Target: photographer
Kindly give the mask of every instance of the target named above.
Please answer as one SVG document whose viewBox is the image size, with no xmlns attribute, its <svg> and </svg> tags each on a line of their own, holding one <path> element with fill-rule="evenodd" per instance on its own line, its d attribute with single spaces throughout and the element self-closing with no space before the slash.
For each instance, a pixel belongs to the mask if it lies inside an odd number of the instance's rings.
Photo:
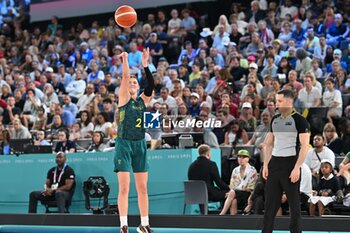
<svg viewBox="0 0 350 233">
<path fill-rule="evenodd" d="M 71 167 L 67 165 L 66 160 L 66 154 L 63 152 L 58 152 L 56 155 L 56 162 L 57 166 L 53 167 L 48 171 L 45 185 L 45 189 L 42 191 L 34 191 L 30 193 L 29 209 L 29 213 L 37 213 L 37 202 L 40 201 L 44 202 L 47 201 L 57 201 L 58 213 L 64 213 L 66 201 L 71 199 L 73 194 L 75 179 L 75 175 L 74 171 Z"/>
</svg>

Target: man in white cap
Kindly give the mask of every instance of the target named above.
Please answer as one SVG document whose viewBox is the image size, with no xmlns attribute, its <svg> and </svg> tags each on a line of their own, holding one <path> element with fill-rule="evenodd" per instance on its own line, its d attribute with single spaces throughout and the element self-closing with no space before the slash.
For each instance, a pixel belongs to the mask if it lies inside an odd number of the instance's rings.
<svg viewBox="0 0 350 233">
<path fill-rule="evenodd" d="M 200 112 L 200 102 L 199 98 L 200 98 L 198 93 L 194 92 L 192 92 L 190 96 L 190 101 L 191 103 L 188 110 L 189 110 L 189 113 L 193 116 L 198 116 Z"/>
<path fill-rule="evenodd" d="M 80 49 L 82 60 L 85 60 L 87 64 L 89 63 L 93 56 L 92 52 L 93 51 L 88 48 L 88 44 L 86 42 L 82 42 L 80 45 Z"/>
</svg>

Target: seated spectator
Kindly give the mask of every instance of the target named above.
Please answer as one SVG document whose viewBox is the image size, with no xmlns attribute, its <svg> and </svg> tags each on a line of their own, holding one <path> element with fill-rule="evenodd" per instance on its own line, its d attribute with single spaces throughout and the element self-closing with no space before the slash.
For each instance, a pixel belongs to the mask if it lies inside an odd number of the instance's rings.
<svg viewBox="0 0 350 233">
<path fill-rule="evenodd" d="M 254 189 L 257 179 L 257 173 L 254 167 L 249 164 L 250 156 L 249 152 L 246 150 L 240 150 L 237 154 L 239 166 L 233 169 L 231 177 L 230 186 L 230 191 L 226 200 L 223 208 L 219 215 L 225 215 L 229 209 L 232 216 L 237 214 L 238 207 L 242 207 L 246 206 L 248 198 Z"/>
<path fill-rule="evenodd" d="M 103 152 L 104 149 L 107 148 L 107 145 L 103 142 L 105 137 L 103 132 L 99 131 L 95 131 L 93 134 L 92 139 L 92 143 L 87 150 L 87 151 L 92 152 Z"/>
<path fill-rule="evenodd" d="M 334 123 L 328 123 L 324 126 L 323 131 L 323 136 L 325 140 L 325 146 L 327 147 L 334 152 L 335 155 L 338 156 L 341 154 L 342 144 L 342 142 L 338 135 L 336 131 L 336 127 L 332 124 Z"/>
<path fill-rule="evenodd" d="M 310 149 L 309 150 L 305 159 L 304 163 L 309 167 L 311 171 L 313 176 L 319 178 L 316 176 L 318 176 L 321 166 L 321 162 L 323 159 L 327 159 L 331 164 L 333 167 L 335 164 L 335 156 L 333 152 L 328 148 L 325 145 L 324 147 L 325 141 L 322 135 L 319 134 L 314 136 L 313 140 L 313 144 L 314 148 Z"/>
<path fill-rule="evenodd" d="M 292 70 L 292 68 L 289 62 L 288 63 L 288 58 L 286 57 L 282 57 L 280 63 L 279 63 L 276 75 L 281 78 L 283 82 L 285 82 L 284 77 L 287 77 L 288 73 Z"/>
<path fill-rule="evenodd" d="M 95 90 L 99 89 L 98 88 L 99 83 L 104 81 L 105 77 L 104 73 L 100 70 L 96 62 L 92 62 L 91 65 L 91 73 L 89 73 L 89 74 L 86 81 L 90 84 L 90 83 L 94 84 Z"/>
<path fill-rule="evenodd" d="M 192 92 L 194 93 L 191 93 L 190 101 L 191 103 L 189 107 L 189 112 L 192 117 L 199 115 L 200 110 L 200 106 L 201 102 L 200 101 L 200 97 L 198 93 Z"/>
<path fill-rule="evenodd" d="M 69 140 L 69 133 L 67 129 L 63 128 L 62 128 L 57 131 L 58 138 L 58 142 L 54 151 L 54 152 L 75 153 L 76 151 L 76 146 L 75 142 Z"/>
<path fill-rule="evenodd" d="M 198 153 L 199 155 L 197 159 L 192 163 L 188 169 L 188 180 L 202 180 L 206 182 L 208 193 L 208 200 L 212 202 L 223 201 L 226 199 L 227 194 L 229 190 L 229 186 L 221 180 L 219 172 L 216 162 L 210 161 L 211 155 L 210 148 L 207 144 L 203 144 L 198 147 Z"/>
<path fill-rule="evenodd" d="M 247 131 L 248 132 L 254 132 L 255 129 L 257 124 L 257 121 L 253 114 L 252 104 L 248 102 L 244 102 L 242 105 L 241 113 L 239 119 L 239 123 L 243 129 Z"/>
<path fill-rule="evenodd" d="M 43 100 L 43 104 L 44 104 L 48 107 L 52 104 L 58 104 L 59 102 L 58 96 L 57 95 L 53 88 L 53 87 L 50 83 L 46 83 L 43 88 L 44 96 Z"/>
<path fill-rule="evenodd" d="M 264 84 L 261 90 L 260 91 L 260 95 L 262 100 L 266 99 L 268 95 L 271 91 L 273 91 L 272 83 L 272 79 L 271 75 L 265 75 L 264 78 Z"/>
<path fill-rule="evenodd" d="M 77 122 L 73 124 L 70 134 L 69 140 L 73 141 L 77 141 L 78 140 L 81 138 L 81 134 L 80 132 L 81 128 L 81 124 L 78 122 Z"/>
<path fill-rule="evenodd" d="M 60 82 L 59 83 L 59 79 L 57 75 L 58 74 L 52 74 L 52 80 L 51 84 L 55 93 L 59 96 L 65 94 L 63 93 L 67 93 L 66 92 L 64 85 Z"/>
<path fill-rule="evenodd" d="M 109 132 L 112 126 L 112 123 L 110 122 L 108 114 L 104 112 L 100 112 L 97 116 L 94 129 L 94 132 L 100 131 L 102 132 L 109 137 Z"/>
<path fill-rule="evenodd" d="M 191 130 L 194 132 L 199 132 L 197 133 L 203 132 L 203 135 L 204 143 L 210 146 L 210 147 L 219 148 L 218 140 L 217 140 L 216 136 L 212 131 L 208 130 L 206 130 L 202 127 L 198 127 L 198 126 L 203 125 L 203 119 L 198 116 L 197 115 L 195 122 L 195 127 Z"/>
<path fill-rule="evenodd" d="M 18 119 L 21 113 L 21 109 L 15 106 L 15 98 L 11 96 L 7 98 L 7 105 L 2 114 L 2 122 L 4 125 L 8 125 L 11 121 L 12 123 L 14 119 Z"/>
<path fill-rule="evenodd" d="M 221 96 L 221 103 L 216 107 L 217 111 L 218 111 L 223 107 L 221 106 L 225 105 L 225 104 L 229 106 L 229 114 L 233 116 L 234 118 L 238 118 L 238 106 L 234 103 L 231 101 L 229 93 L 223 93 Z"/>
<path fill-rule="evenodd" d="M 186 104 L 182 103 L 178 106 L 179 114 L 175 120 L 175 121 L 177 124 L 178 125 L 174 126 L 174 132 L 182 133 L 183 132 L 190 132 L 190 130 L 192 129 L 188 128 L 181 127 L 182 124 L 185 125 L 185 122 L 190 121 L 192 118 L 188 111 Z M 181 123 L 182 122 L 184 123 Z"/>
<path fill-rule="evenodd" d="M 296 19 L 295 21 L 294 19 L 295 26 L 295 30 L 292 31 L 292 37 L 296 42 L 296 47 L 303 47 L 305 42 L 305 36 L 306 32 L 304 28 L 302 28 L 302 21 L 300 19 Z"/>
<path fill-rule="evenodd" d="M 34 145 L 47 146 L 51 145 L 50 144 L 45 138 L 46 138 L 46 133 L 44 129 L 41 129 L 37 130 L 37 131 L 35 135 L 36 135 L 34 142 Z"/>
<path fill-rule="evenodd" d="M 55 109 L 55 114 L 57 114 L 61 116 L 63 124 L 66 127 L 71 127 L 76 121 L 76 119 L 72 112 L 65 110 L 60 105 L 56 104 Z"/>
<path fill-rule="evenodd" d="M 274 62 L 274 58 L 275 59 L 273 55 L 269 54 L 266 56 L 267 64 L 263 70 L 262 70 L 261 74 L 262 76 L 269 75 L 273 76 L 273 77 L 277 75 L 277 71 L 278 69 Z"/>
<path fill-rule="evenodd" d="M 248 141 L 249 140 L 247 132 L 242 128 L 241 127 L 238 121 L 234 120 L 235 121 L 231 121 L 228 126 L 228 130 L 225 134 L 225 142 L 224 140 L 225 145 L 233 146 L 233 147 L 246 144 Z"/>
<path fill-rule="evenodd" d="M 291 70 L 288 75 L 288 83 L 292 85 L 297 91 L 298 92 L 303 88 L 303 84 L 298 81 L 297 82 L 298 76 L 298 75 L 297 71 L 293 70 Z"/>
<path fill-rule="evenodd" d="M 3 155 L 10 155 L 11 153 L 10 143 L 11 137 L 9 130 L 2 130 L 1 133 L 1 137 L 0 150 L 0 154 Z"/>
<path fill-rule="evenodd" d="M 13 126 L 14 126 L 13 130 L 9 133 L 11 133 L 11 139 L 30 139 L 31 137 L 31 135 L 28 129 L 20 123 L 22 122 L 18 119 L 15 119 L 13 122 Z"/>
<path fill-rule="evenodd" d="M 207 86 L 209 77 L 209 73 L 206 71 L 202 71 L 199 78 L 195 78 L 191 81 L 189 87 L 192 89 L 190 90 L 194 90 L 199 86 L 197 85 L 201 85 L 201 86 L 203 90 L 202 94 L 204 92 L 204 88 Z M 210 96 L 209 98 L 211 98 Z M 204 101 L 206 101 L 205 99 Z"/>
<path fill-rule="evenodd" d="M 82 81 L 83 71 L 79 69 L 78 68 L 75 72 L 75 77 L 66 87 L 66 91 L 71 98 L 72 102 L 76 104 L 78 101 L 84 94 L 86 87 L 86 83 L 83 79 Z M 106 75 L 106 83 L 107 81 L 107 73 Z M 114 90 L 113 91 L 114 93 Z"/>
<path fill-rule="evenodd" d="M 305 108 L 316 107 L 320 106 L 321 102 L 321 94 L 319 90 L 312 85 L 314 79 L 314 75 L 311 73 L 306 73 L 304 77 L 304 88 L 299 91 L 298 98 L 299 99 L 302 101 L 305 107 Z"/>
<path fill-rule="evenodd" d="M 42 107 L 39 107 L 36 118 L 35 117 L 34 123 L 32 129 L 32 130 L 45 129 L 46 127 L 47 122 L 47 118 L 46 113 L 44 107 L 40 106 Z"/>
<path fill-rule="evenodd" d="M 74 117 L 76 117 L 78 113 L 78 109 L 76 105 L 77 104 L 72 103 L 71 99 L 69 95 L 65 95 L 63 98 L 63 104 L 64 102 L 63 109 L 64 110 L 70 112 L 71 112 Z"/>
<path fill-rule="evenodd" d="M 158 35 L 155 33 L 151 33 L 149 39 L 149 40 L 146 44 L 145 42 L 144 48 L 149 48 L 151 56 L 152 56 L 153 62 L 155 65 L 157 64 L 159 59 L 163 54 L 163 48 L 162 44 L 158 41 Z"/>
<path fill-rule="evenodd" d="M 23 113 L 22 117 L 24 126 L 27 127 L 28 127 L 29 124 L 33 124 L 37 115 L 37 112 L 41 103 L 40 99 L 37 98 L 33 89 L 29 89 L 27 92 L 27 96 L 23 109 L 22 113 Z"/>
<path fill-rule="evenodd" d="M 278 38 L 281 42 L 282 40 L 282 42 L 285 47 L 288 43 L 288 42 L 292 37 L 291 26 L 290 22 L 286 21 L 282 23 L 281 31 L 280 32 L 278 36 Z"/>
<path fill-rule="evenodd" d="M 300 74 L 300 78 L 303 78 L 306 72 L 308 72 L 311 68 L 311 61 L 312 61 L 310 57 L 308 57 L 308 55 L 306 51 L 302 48 L 298 48 L 296 52 L 296 54 L 297 60 L 295 70 Z"/>
<path fill-rule="evenodd" d="M 58 165 L 50 169 L 47 174 L 44 191 L 34 191 L 30 193 L 29 208 L 29 213 L 37 213 L 37 201 L 51 201 L 55 200 L 57 203 L 59 213 L 65 213 L 65 209 L 66 201 L 71 199 L 74 191 L 75 183 L 75 175 L 74 170 L 65 162 L 67 161 L 65 152 L 60 152 L 56 154 L 56 164 Z"/>
<path fill-rule="evenodd" d="M 310 71 L 314 73 L 317 79 L 322 78 L 323 78 L 323 72 L 321 68 L 319 67 L 320 63 L 319 59 L 315 58 L 313 58 L 311 63 L 312 67 Z"/>
<path fill-rule="evenodd" d="M 248 80 L 246 85 L 243 87 L 242 92 L 240 98 L 243 99 L 247 94 L 251 94 L 255 93 L 256 94 L 260 94 L 263 87 L 263 86 L 260 82 L 256 74 L 252 73 L 251 72 L 248 76 Z M 255 64 L 255 69 L 257 69 L 256 64 L 254 63 L 252 63 L 249 65 L 253 67 Z"/>
<path fill-rule="evenodd" d="M 175 98 L 170 95 L 169 94 L 169 89 L 165 87 L 163 87 L 160 92 L 160 98 L 156 101 L 161 104 L 164 103 L 166 103 L 169 107 L 169 109 L 172 109 L 172 114 L 177 114 L 177 107 Z"/>
<path fill-rule="evenodd" d="M 337 47 L 339 43 L 340 42 L 346 37 L 347 27 L 345 23 L 343 23 L 343 19 L 342 15 L 338 13 L 338 14 L 335 15 L 334 19 L 335 19 L 333 23 L 330 26 L 327 33 L 327 45 L 334 46 L 332 47 Z"/>
<path fill-rule="evenodd" d="M 331 123 L 332 122 L 332 118 L 337 118 L 342 116 L 342 98 L 341 93 L 340 91 L 335 89 L 334 87 L 335 83 L 334 79 L 330 78 L 326 78 L 325 82 L 327 89 L 323 94 L 322 100 L 325 107 L 329 107 L 328 108 L 327 116 Z"/>
<path fill-rule="evenodd" d="M 315 212 L 316 206 L 317 204 L 319 216 L 321 216 L 324 214 L 324 210 L 326 206 L 334 201 L 333 196 L 341 189 L 340 186 L 339 182 L 336 176 L 334 176 L 333 171 L 333 166 L 332 164 L 329 160 L 325 159 L 321 160 L 320 179 L 318 186 L 315 193 L 314 194 L 309 200 L 310 204 L 309 208 L 310 216 L 315 216 Z"/>
</svg>

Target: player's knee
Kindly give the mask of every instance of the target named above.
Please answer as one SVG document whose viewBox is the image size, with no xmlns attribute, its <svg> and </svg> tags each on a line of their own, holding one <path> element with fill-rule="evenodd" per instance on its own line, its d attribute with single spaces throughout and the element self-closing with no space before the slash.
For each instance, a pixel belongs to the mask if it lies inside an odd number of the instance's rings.
<svg viewBox="0 0 350 233">
<path fill-rule="evenodd" d="M 125 185 L 126 186 L 119 187 L 119 194 L 122 195 L 128 195 L 129 191 L 129 187 Z"/>
<path fill-rule="evenodd" d="M 137 191 L 139 195 L 147 195 L 148 191 L 147 190 L 147 185 L 145 184 L 141 184 L 143 185 L 138 185 L 137 187 Z"/>
</svg>

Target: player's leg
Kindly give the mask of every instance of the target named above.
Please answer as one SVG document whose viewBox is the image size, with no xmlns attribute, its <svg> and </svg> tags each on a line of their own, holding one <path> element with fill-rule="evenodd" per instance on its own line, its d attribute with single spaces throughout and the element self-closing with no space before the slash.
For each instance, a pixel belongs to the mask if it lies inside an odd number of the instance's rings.
<svg viewBox="0 0 350 233">
<path fill-rule="evenodd" d="M 117 173 L 118 179 L 118 186 L 119 190 L 118 195 L 118 207 L 120 219 L 120 225 L 122 229 L 124 226 L 128 226 L 127 218 L 128 210 L 128 201 L 130 182 L 130 172 L 121 171 Z"/>
</svg>

